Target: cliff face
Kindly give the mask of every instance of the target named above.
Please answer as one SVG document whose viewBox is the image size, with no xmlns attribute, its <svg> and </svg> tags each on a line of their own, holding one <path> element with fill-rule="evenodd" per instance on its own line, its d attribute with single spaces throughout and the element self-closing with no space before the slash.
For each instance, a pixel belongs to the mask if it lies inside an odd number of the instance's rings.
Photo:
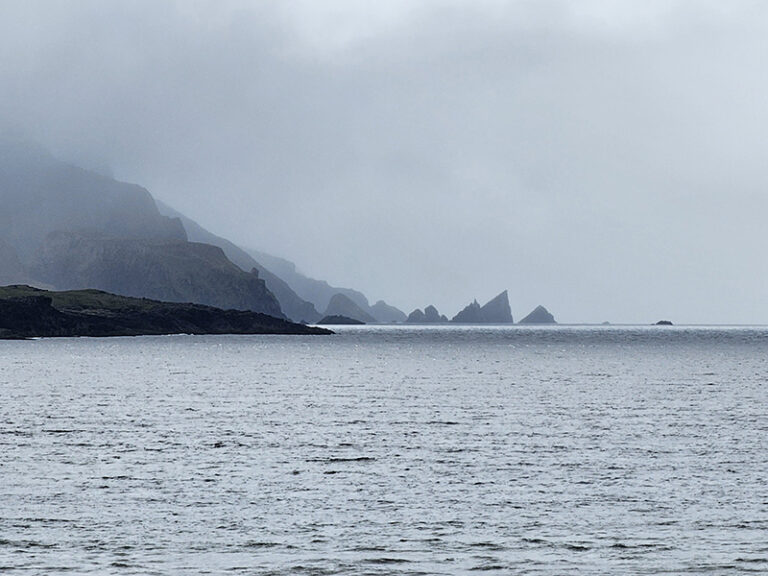
<svg viewBox="0 0 768 576">
<path fill-rule="evenodd" d="M 279 304 L 256 273 L 245 273 L 230 262 L 219 248 L 200 243 L 105 238 L 100 236 L 87 236 L 65 232 L 57 232 L 49 235 L 36 261 L 31 269 L 35 277 L 62 290 L 93 288 L 126 296 L 143 297 L 172 302 L 192 302 L 224 309 L 250 310 L 283 318 Z"/>
<path fill-rule="evenodd" d="M 313 304 L 299 297 L 286 282 L 256 260 L 248 253 L 233 243 L 210 232 L 194 221 L 161 202 L 157 202 L 159 211 L 169 217 L 178 218 L 182 223 L 190 241 L 204 243 L 219 247 L 230 261 L 246 272 L 256 269 L 269 291 L 275 295 L 285 316 L 294 322 L 315 323 L 322 317 Z"/>
</svg>

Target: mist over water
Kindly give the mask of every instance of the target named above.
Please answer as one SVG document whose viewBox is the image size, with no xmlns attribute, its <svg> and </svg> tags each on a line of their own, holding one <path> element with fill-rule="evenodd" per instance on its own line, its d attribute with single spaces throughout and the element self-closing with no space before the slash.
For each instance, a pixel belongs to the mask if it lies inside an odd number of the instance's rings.
<svg viewBox="0 0 768 576">
<path fill-rule="evenodd" d="M 454 574 L 475 571 L 503 574 L 742 574 L 768 571 L 768 457 L 765 446 L 768 331 L 762 328 L 488 327 L 347 327 L 334 337 L 166 337 L 5 342 L 0 345 L 0 547 L 0 569 L 9 574 L 63 573 L 156 574 Z"/>
</svg>

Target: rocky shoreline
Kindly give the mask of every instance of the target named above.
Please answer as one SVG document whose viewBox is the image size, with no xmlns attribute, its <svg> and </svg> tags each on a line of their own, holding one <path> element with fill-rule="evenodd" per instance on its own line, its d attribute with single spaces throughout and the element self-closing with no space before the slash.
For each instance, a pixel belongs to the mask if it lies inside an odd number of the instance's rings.
<svg viewBox="0 0 768 576">
<path fill-rule="evenodd" d="M 0 288 L 0 339 L 22 339 L 40 337 L 71 337 L 84 336 L 97 337 L 184 334 L 273 334 L 318 335 L 333 334 L 330 330 L 298 324 L 256 312 L 239 310 L 226 310 L 197 304 L 162 302 L 153 300 L 120 296 L 96 290 L 54 292 L 20 285 Z"/>
</svg>

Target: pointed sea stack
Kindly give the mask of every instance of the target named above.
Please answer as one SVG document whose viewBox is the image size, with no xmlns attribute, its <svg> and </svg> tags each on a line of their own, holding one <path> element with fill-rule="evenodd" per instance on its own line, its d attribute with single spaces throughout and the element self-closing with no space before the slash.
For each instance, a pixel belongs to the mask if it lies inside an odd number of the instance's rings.
<svg viewBox="0 0 768 576">
<path fill-rule="evenodd" d="M 484 321 L 479 303 L 475 300 L 467 306 L 452 318 L 450 322 L 457 323 L 469 323 L 471 324 L 484 323 Z"/>
<path fill-rule="evenodd" d="M 529 314 L 526 317 L 519 321 L 520 324 L 555 324 L 556 322 L 553 315 L 543 306 L 539 305 Z"/>
<path fill-rule="evenodd" d="M 513 319 L 508 299 L 508 291 L 504 291 L 481 307 L 476 299 L 456 315 L 451 321 L 455 323 L 512 323 Z"/>
<path fill-rule="evenodd" d="M 513 319 L 509 303 L 507 290 L 504 291 L 484 305 L 481 309 L 481 312 L 485 322 L 490 323 L 512 323 Z"/>
</svg>

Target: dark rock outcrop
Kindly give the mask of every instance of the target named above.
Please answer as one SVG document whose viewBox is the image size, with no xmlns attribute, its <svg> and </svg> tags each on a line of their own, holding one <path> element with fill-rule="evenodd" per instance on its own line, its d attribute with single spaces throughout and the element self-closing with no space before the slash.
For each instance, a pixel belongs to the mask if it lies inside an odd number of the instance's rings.
<svg viewBox="0 0 768 576">
<path fill-rule="evenodd" d="M 49 292 L 25 286 L 0 287 L 0 338 L 60 337 L 87 336 L 95 337 L 172 334 L 331 334 L 328 330 L 296 324 L 267 315 L 249 311 L 226 310 L 195 304 L 172 303 L 125 297 L 96 290 Z"/>
<path fill-rule="evenodd" d="M 553 315 L 543 306 L 539 305 L 530 313 L 526 317 L 519 321 L 520 324 L 555 324 L 556 322 Z"/>
<path fill-rule="evenodd" d="M 363 325 L 366 323 L 355 319 L 340 315 L 332 315 L 328 316 L 324 316 L 317 324 L 322 325 Z"/>
<path fill-rule="evenodd" d="M 366 323 L 375 323 L 376 319 L 366 312 L 352 300 L 343 294 L 336 294 L 331 299 L 325 312 L 325 316 L 344 316 Z"/>
<path fill-rule="evenodd" d="M 672 326 L 673 324 L 673 322 L 668 320 L 661 320 L 657 322 L 656 321 L 655 325 L 660 326 Z"/>
</svg>

